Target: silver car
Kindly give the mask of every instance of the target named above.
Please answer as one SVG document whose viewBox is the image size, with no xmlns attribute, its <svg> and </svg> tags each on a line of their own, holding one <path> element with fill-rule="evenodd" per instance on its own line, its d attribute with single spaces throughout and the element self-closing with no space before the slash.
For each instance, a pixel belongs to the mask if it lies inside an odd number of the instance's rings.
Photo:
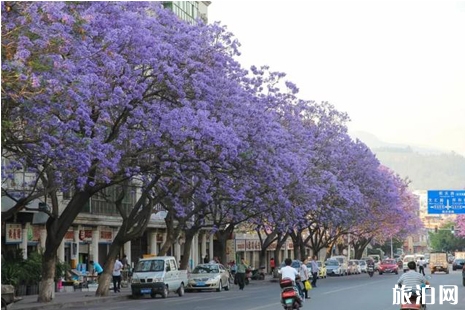
<svg viewBox="0 0 465 310">
<path fill-rule="evenodd" d="M 215 290 L 219 292 L 224 289 L 225 290 L 229 290 L 229 273 L 222 264 L 198 264 L 195 268 L 189 275 L 188 283 L 185 290 L 187 291 L 200 290 Z"/>
</svg>

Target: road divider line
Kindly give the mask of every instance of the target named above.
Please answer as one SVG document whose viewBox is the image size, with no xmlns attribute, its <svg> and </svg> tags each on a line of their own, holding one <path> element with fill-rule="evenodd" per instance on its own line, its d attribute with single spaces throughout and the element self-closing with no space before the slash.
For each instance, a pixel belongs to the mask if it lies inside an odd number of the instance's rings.
<svg viewBox="0 0 465 310">
<path fill-rule="evenodd" d="M 281 305 L 281 303 L 272 303 L 274 304 L 269 304 L 257 307 L 247 309 L 250 310 L 266 309 L 270 309 L 270 308 L 275 306 L 277 305 Z"/>
<path fill-rule="evenodd" d="M 354 286 L 346 287 L 339 289 L 331 291 L 329 291 L 322 293 L 322 295 L 329 294 L 330 294 L 341 291 L 348 290 L 365 286 L 370 285 L 374 284 L 372 283 L 382 282 L 385 280 L 380 280 L 378 281 L 371 281 L 368 283 L 366 283 L 359 285 Z"/>
</svg>

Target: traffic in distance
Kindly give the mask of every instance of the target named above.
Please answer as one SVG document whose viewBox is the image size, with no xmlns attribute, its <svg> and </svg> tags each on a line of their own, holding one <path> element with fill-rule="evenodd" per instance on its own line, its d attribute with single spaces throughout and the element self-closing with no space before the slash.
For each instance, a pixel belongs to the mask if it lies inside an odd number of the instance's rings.
<svg viewBox="0 0 465 310">
<path fill-rule="evenodd" d="M 286 261 L 278 265 L 273 275 L 268 272 L 262 278 L 260 268 L 247 267 L 245 274 L 248 284 L 241 290 L 237 282 L 237 269 L 217 263 L 199 264 L 193 271 L 188 273 L 187 280 L 181 275 L 181 285 L 176 289 L 167 289 L 167 293 L 158 294 L 159 290 L 153 290 L 154 294 L 140 294 L 133 289 L 140 288 L 140 282 L 153 283 L 159 280 L 161 276 L 140 268 L 133 272 L 130 295 L 127 300 L 86 306 L 86 309 L 122 309 L 135 308 L 139 309 L 168 308 L 173 310 L 182 309 L 244 309 L 248 310 L 271 309 L 346 309 L 350 310 L 375 308 L 388 309 L 434 309 L 452 310 L 461 308 L 465 302 L 465 271 L 462 260 L 465 252 L 456 252 L 454 257 L 444 252 L 448 266 L 446 270 L 438 271 L 437 267 L 442 265 L 442 253 L 429 253 L 412 255 L 391 259 L 387 257 L 379 260 L 376 256 L 356 260 L 338 256 L 331 257 L 325 261 L 314 261 L 319 267 L 315 280 L 312 268 L 311 257 L 303 262 L 299 260 Z M 418 292 L 425 292 L 424 299 L 420 301 L 421 305 L 415 305 L 418 296 L 413 294 L 408 298 L 398 281 L 410 273 L 414 274 L 425 280 L 425 284 Z M 303 264 L 308 271 L 309 282 L 313 287 L 306 292 L 309 298 L 305 298 L 301 277 Z M 147 266 L 149 261 L 158 267 L 161 262 L 168 265 L 177 263 L 168 257 L 140 261 L 141 265 Z M 296 279 L 286 284 L 283 269 L 288 267 L 294 269 Z M 284 296 L 288 299 L 292 299 L 292 308 L 288 307 L 282 293 L 287 290 L 295 292 Z M 164 277 L 170 277 L 169 272 L 165 269 Z M 369 268 L 373 268 L 373 275 L 369 276 Z M 408 270 L 402 271 L 405 262 Z M 169 285 L 168 278 L 164 278 L 165 284 Z M 259 276 L 252 276 L 254 269 Z M 402 284 L 409 285 L 405 278 Z M 185 287 L 181 294 L 180 287 Z M 76 306 L 71 309 L 82 309 Z"/>
<path fill-rule="evenodd" d="M 131 280 L 131 288 L 132 302 L 136 303 L 140 299 L 145 304 L 147 300 L 144 296 L 166 298 L 188 296 L 197 300 L 195 293 L 201 293 L 207 304 L 211 297 L 205 297 L 208 292 L 220 293 L 224 291 L 246 291 L 252 288 L 256 290 L 266 289 L 279 292 L 274 298 L 286 310 L 305 308 L 313 302 L 312 295 L 338 287 L 338 281 L 343 281 L 346 286 L 343 291 L 358 287 L 356 283 L 370 281 L 377 285 L 384 274 L 382 283 L 391 287 L 384 293 L 392 296 L 392 303 L 399 309 L 426 309 L 427 304 L 439 303 L 454 306 L 459 300 L 458 284 L 465 286 L 465 252 L 456 252 L 455 256 L 442 252 L 406 255 L 401 257 L 380 259 L 379 255 L 372 255 L 358 259 L 349 259 L 342 255 L 333 256 L 325 261 L 308 259 L 303 261 L 287 259 L 280 264 L 273 274 L 265 274 L 264 268 L 254 268 L 245 264 L 243 271 L 238 271 L 238 266 L 221 264 L 214 261 L 197 265 L 192 271 L 179 270 L 174 257 L 155 257 L 140 260 L 135 268 Z M 413 284 L 411 274 L 419 279 L 418 287 L 404 287 Z M 244 273 L 245 289 L 241 287 L 240 273 Z M 342 280 L 346 278 L 357 279 L 357 282 Z M 248 307 L 255 310 L 257 306 L 252 303 Z M 323 281 L 324 290 L 320 290 L 320 281 Z M 434 284 L 436 276 L 440 280 L 438 285 Z M 219 300 L 227 297 L 221 293 Z M 437 294 L 439 298 L 434 298 L 430 294 Z M 212 298 L 216 303 L 217 298 Z M 389 279 L 388 283 L 384 279 Z"/>
</svg>

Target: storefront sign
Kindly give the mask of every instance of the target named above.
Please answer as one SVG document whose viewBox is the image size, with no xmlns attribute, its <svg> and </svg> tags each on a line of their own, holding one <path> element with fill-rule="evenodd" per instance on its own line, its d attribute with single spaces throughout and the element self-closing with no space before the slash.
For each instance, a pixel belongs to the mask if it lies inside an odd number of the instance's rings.
<svg viewBox="0 0 465 310">
<path fill-rule="evenodd" d="M 261 249 L 261 244 L 260 240 L 246 240 L 246 251 L 260 251 Z"/>
<path fill-rule="evenodd" d="M 113 233 L 112 229 L 108 228 L 109 229 L 101 229 L 100 232 L 100 238 L 99 242 L 102 243 L 112 243 L 113 239 Z"/>
<path fill-rule="evenodd" d="M 22 233 L 22 225 L 20 224 L 8 224 L 7 222 L 6 227 L 6 235 L 5 242 L 8 243 L 21 243 L 23 238 Z"/>
<path fill-rule="evenodd" d="M 74 241 L 74 230 L 68 230 L 65 235 L 64 238 L 64 242 L 66 243 L 70 243 Z"/>
<path fill-rule="evenodd" d="M 82 241 L 91 241 L 92 239 L 92 230 L 79 230 L 79 239 Z"/>
<path fill-rule="evenodd" d="M 294 249 L 293 242 L 292 241 L 288 241 L 288 246 L 287 244 L 288 250 L 293 250 Z"/>
<path fill-rule="evenodd" d="M 236 252 L 240 252 L 245 251 L 245 240 L 236 240 Z"/>
<path fill-rule="evenodd" d="M 28 228 L 27 234 L 28 242 L 35 243 L 39 242 L 40 240 L 40 234 L 41 226 L 34 225 L 30 225 Z"/>
<path fill-rule="evenodd" d="M 269 245 L 267 249 L 269 251 L 275 251 L 277 246 L 277 241 L 275 241 Z"/>
</svg>

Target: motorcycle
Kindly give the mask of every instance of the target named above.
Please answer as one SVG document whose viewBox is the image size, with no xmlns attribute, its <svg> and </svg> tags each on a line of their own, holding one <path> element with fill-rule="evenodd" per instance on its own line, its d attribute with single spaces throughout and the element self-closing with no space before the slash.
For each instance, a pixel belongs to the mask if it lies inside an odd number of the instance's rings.
<svg viewBox="0 0 465 310">
<path fill-rule="evenodd" d="M 412 295 L 409 299 L 409 303 L 401 303 L 401 305 L 400 309 L 403 310 L 426 310 L 426 304 L 425 304 L 421 302 L 422 298 L 417 296 L 418 295 Z M 428 280 L 432 277 L 428 276 L 425 278 Z M 417 299 L 420 302 L 418 303 L 417 304 Z M 426 287 L 426 289 L 429 289 L 429 287 Z M 422 285 L 422 287 L 423 289 L 424 285 Z"/>
<path fill-rule="evenodd" d="M 299 294 L 292 280 L 288 278 L 285 278 L 280 281 L 280 286 L 282 290 L 281 293 L 281 302 L 285 310 L 289 310 L 298 309 L 302 306 L 302 304 L 300 300 Z"/>
<path fill-rule="evenodd" d="M 265 271 L 266 267 L 264 266 L 262 266 L 258 269 L 256 269 L 252 270 L 251 280 L 264 280 L 265 278 Z"/>
<path fill-rule="evenodd" d="M 374 267 L 370 265 L 370 266 L 367 267 L 367 272 L 370 277 L 372 277 L 374 273 Z"/>
</svg>

